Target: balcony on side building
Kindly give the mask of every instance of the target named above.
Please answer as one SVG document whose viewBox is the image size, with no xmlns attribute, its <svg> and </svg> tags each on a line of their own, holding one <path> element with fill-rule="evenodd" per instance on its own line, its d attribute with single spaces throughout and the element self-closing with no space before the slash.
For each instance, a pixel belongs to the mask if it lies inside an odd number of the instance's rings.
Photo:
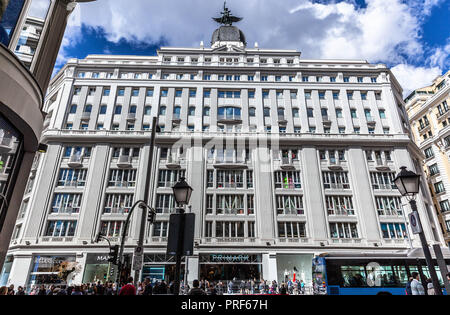
<svg viewBox="0 0 450 315">
<path fill-rule="evenodd" d="M 132 166 L 132 158 L 130 156 L 121 154 L 118 159 L 117 163 L 117 167 L 122 168 L 131 168 Z"/>
<path fill-rule="evenodd" d="M 72 154 L 74 155 L 71 155 L 68 162 L 68 166 L 71 168 L 77 168 L 82 167 L 82 164 L 83 160 L 82 156 L 77 154 Z"/>
</svg>

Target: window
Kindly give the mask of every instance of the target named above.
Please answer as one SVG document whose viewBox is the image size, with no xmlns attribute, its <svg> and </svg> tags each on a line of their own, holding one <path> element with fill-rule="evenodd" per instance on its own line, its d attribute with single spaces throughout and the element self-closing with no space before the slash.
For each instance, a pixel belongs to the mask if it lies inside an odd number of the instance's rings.
<svg viewBox="0 0 450 315">
<path fill-rule="evenodd" d="M 159 170 L 158 177 L 158 187 L 161 188 L 172 188 L 182 177 L 186 177 L 186 171 L 184 170 Z"/>
<path fill-rule="evenodd" d="M 339 127 L 338 130 L 339 134 L 345 134 L 346 128 L 344 127 Z"/>
<path fill-rule="evenodd" d="M 147 89 L 146 92 L 146 96 L 149 97 L 153 97 L 154 93 L 154 90 L 152 89 Z"/>
<path fill-rule="evenodd" d="M 278 222 L 278 237 L 281 238 L 292 238 L 296 239 L 301 238 L 306 238 L 307 234 L 306 233 L 306 223 L 302 222 Z"/>
<path fill-rule="evenodd" d="M 81 88 L 77 87 L 75 88 L 74 89 L 74 95 L 79 95 L 81 92 Z"/>
<path fill-rule="evenodd" d="M 193 98 L 196 97 L 196 90 L 192 89 L 190 89 L 189 92 L 189 97 Z"/>
<path fill-rule="evenodd" d="M 268 99 L 269 97 L 269 91 L 263 91 L 262 93 L 263 99 Z"/>
<path fill-rule="evenodd" d="M 299 109 L 297 108 L 293 108 L 293 117 L 295 118 L 299 118 Z"/>
<path fill-rule="evenodd" d="M 248 95 L 249 99 L 254 99 L 255 97 L 255 91 L 248 91 Z"/>
<path fill-rule="evenodd" d="M 75 114 L 77 110 L 77 105 L 71 105 L 69 113 L 71 114 Z"/>
<path fill-rule="evenodd" d="M 138 97 L 139 95 L 139 89 L 133 89 L 132 92 L 132 96 L 134 97 Z"/>
<path fill-rule="evenodd" d="M 168 90 L 164 89 L 162 90 L 161 91 L 161 97 L 167 97 L 168 95 Z"/>
<path fill-rule="evenodd" d="M 233 222 L 229 222 L 217 221 L 216 224 L 216 237 L 235 238 L 243 238 L 244 236 L 244 230 L 245 222 L 243 221 Z"/>
<path fill-rule="evenodd" d="M 345 216 L 355 215 L 354 207 L 353 205 L 352 196 L 326 196 L 326 204 L 328 212 L 328 215 L 332 215 Z"/>
<path fill-rule="evenodd" d="M 270 108 L 268 107 L 264 107 L 264 117 L 270 117 Z"/>
<path fill-rule="evenodd" d="M 348 100 L 353 100 L 353 92 L 347 92 L 347 96 Z"/>
<path fill-rule="evenodd" d="M 360 128 L 359 127 L 355 127 L 354 129 L 354 133 L 356 134 L 360 134 Z"/>
<path fill-rule="evenodd" d="M 375 190 L 395 190 L 396 188 L 395 184 L 394 183 L 395 173 L 387 172 L 371 172 L 370 175 L 372 187 Z"/>
<path fill-rule="evenodd" d="M 204 98 L 210 98 L 211 94 L 211 91 L 209 90 L 204 90 Z"/>
<path fill-rule="evenodd" d="M 203 79 L 206 81 L 212 80 L 211 79 L 211 75 L 204 75 Z"/>
<path fill-rule="evenodd" d="M 450 204 L 449 200 L 446 200 L 439 202 L 441 211 L 442 213 L 450 211 Z"/>
<path fill-rule="evenodd" d="M 195 114 L 196 108 L 194 107 L 189 107 L 188 111 L 188 115 L 191 116 L 195 116 Z"/>
<path fill-rule="evenodd" d="M 77 221 L 60 220 L 56 221 L 50 220 L 52 221 L 48 221 L 46 230 L 45 231 L 45 236 L 56 237 L 73 237 L 75 234 L 76 227 L 77 223 Z"/>
<path fill-rule="evenodd" d="M 144 111 L 144 115 L 148 116 L 152 114 L 151 113 L 152 107 L 150 106 L 145 106 Z"/>
<path fill-rule="evenodd" d="M 355 109 L 351 109 L 351 117 L 355 119 L 357 118 L 357 110 Z"/>
<path fill-rule="evenodd" d="M 316 133 L 316 127 L 310 127 L 309 129 L 309 133 Z"/>
<path fill-rule="evenodd" d="M 331 238 L 336 239 L 356 239 L 358 238 L 358 234 L 357 225 L 356 223 L 330 223 L 330 233 Z"/>
<path fill-rule="evenodd" d="M 344 77 L 343 79 L 345 83 L 348 83 L 349 81 L 349 77 Z"/>
<path fill-rule="evenodd" d="M 168 237 L 168 234 L 169 222 L 165 221 L 163 222 L 155 222 L 153 226 L 153 230 L 152 235 L 154 237 Z"/>
<path fill-rule="evenodd" d="M 303 76 L 302 79 L 303 82 L 308 82 L 309 81 L 309 77 L 307 76 Z"/>
<path fill-rule="evenodd" d="M 325 190 L 326 189 L 350 189 L 350 185 L 348 176 L 348 172 L 342 172 L 338 171 L 336 172 L 324 172 L 322 173 L 324 185 Z"/>
<path fill-rule="evenodd" d="M 122 236 L 124 227 L 125 225 L 125 221 L 102 221 L 100 225 L 100 233 L 103 235 L 107 237 L 118 237 Z M 128 231 L 125 233 L 128 234 Z"/>
<path fill-rule="evenodd" d="M 218 119 L 221 120 L 240 120 L 241 118 L 241 109 L 236 107 L 220 107 L 218 110 Z"/>
<path fill-rule="evenodd" d="M 298 91 L 291 91 L 290 94 L 290 96 L 292 100 L 296 100 L 298 95 L 297 92 Z"/>
<path fill-rule="evenodd" d="M 305 91 L 305 99 L 311 99 L 311 92 L 309 91 Z"/>
<path fill-rule="evenodd" d="M 282 189 L 300 189 L 301 187 L 301 181 L 300 172 L 298 171 L 277 171 L 279 172 L 275 172 L 275 188 Z"/>
<path fill-rule="evenodd" d="M 221 188 L 244 188 L 244 172 L 242 171 L 217 171 L 217 181 L 216 188 L 220 189 Z"/>
<path fill-rule="evenodd" d="M 204 107 L 203 112 L 203 116 L 207 117 L 210 116 L 210 107 Z"/>
<path fill-rule="evenodd" d="M 438 194 L 445 192 L 445 188 L 443 183 L 442 181 L 434 184 L 435 193 Z"/>
<path fill-rule="evenodd" d="M 252 75 L 248 75 L 248 81 L 254 81 L 254 76 Z"/>
<path fill-rule="evenodd" d="M 110 89 L 109 88 L 105 88 L 103 91 L 103 96 L 109 96 L 110 94 Z"/>
<path fill-rule="evenodd" d="M 307 108 L 307 117 L 309 118 L 313 118 L 314 116 L 314 110 L 311 108 Z"/>
<path fill-rule="evenodd" d="M 278 195 L 277 197 L 276 195 L 277 205 L 277 214 L 280 215 L 303 215 L 304 213 L 303 201 L 302 196 L 298 195 L 293 196 L 283 195 Z"/>
<path fill-rule="evenodd" d="M 325 98 L 325 92 L 323 91 L 319 91 L 319 99 L 324 100 Z"/>
<path fill-rule="evenodd" d="M 384 196 L 376 196 L 376 204 L 378 215 L 383 216 L 402 216 L 403 212 L 402 211 L 402 206 L 401 199 L 398 197 Z"/>
<path fill-rule="evenodd" d="M 361 92 L 361 99 L 363 100 L 367 100 L 367 93 L 365 92 Z"/>
<path fill-rule="evenodd" d="M 134 198 L 133 194 L 106 194 L 105 199 L 104 211 L 102 212 L 105 214 L 128 214 L 133 204 L 133 198 Z"/>
<path fill-rule="evenodd" d="M 381 223 L 380 225 L 384 240 L 385 239 L 403 239 L 408 238 L 405 224 L 401 223 Z"/>
<path fill-rule="evenodd" d="M 424 153 L 427 159 L 429 159 L 435 156 L 434 155 L 433 149 L 434 148 L 430 147 L 426 149 L 425 148 Z"/>
<path fill-rule="evenodd" d="M 104 124 L 102 123 L 98 123 L 97 126 L 97 130 L 103 130 L 104 128 Z"/>
<path fill-rule="evenodd" d="M 51 213 L 53 214 L 57 213 L 62 214 L 70 214 L 79 213 L 81 205 L 82 194 L 73 194 L 59 193 L 55 193 L 52 204 Z"/>
<path fill-rule="evenodd" d="M 159 115 L 164 116 L 166 115 L 166 106 L 161 106 L 159 111 Z"/>
<path fill-rule="evenodd" d="M 236 215 L 241 214 L 241 215 L 245 214 L 244 195 L 216 195 L 216 214 L 221 215 Z"/>
<path fill-rule="evenodd" d="M 342 109 L 338 108 L 336 110 L 336 117 L 339 118 L 343 118 L 343 116 Z"/>
<path fill-rule="evenodd" d="M 137 107 L 133 105 L 133 107 L 132 105 L 129 109 L 129 113 L 134 114 L 136 114 L 137 108 Z"/>
<path fill-rule="evenodd" d="M 357 80 L 358 83 L 363 83 L 363 77 L 358 77 Z"/>
<path fill-rule="evenodd" d="M 81 123 L 80 125 L 80 129 L 83 130 L 88 130 L 89 125 L 86 123 Z"/>
<path fill-rule="evenodd" d="M 118 91 L 118 96 L 124 96 L 125 90 L 126 89 L 120 88 Z"/>
<path fill-rule="evenodd" d="M 336 82 L 336 77 L 332 76 L 331 78 L 330 76 L 330 82 L 334 82 L 332 83 Z"/>
<path fill-rule="evenodd" d="M 105 105 L 101 105 L 100 107 L 99 114 L 101 115 L 105 115 L 107 111 L 107 106 Z"/>
<path fill-rule="evenodd" d="M 384 109 L 380 109 L 379 112 L 380 118 L 382 119 L 386 119 L 385 109 L 384 111 Z"/>
<path fill-rule="evenodd" d="M 440 172 L 437 164 L 436 163 L 430 166 L 429 167 L 430 176 L 434 176 L 439 174 Z"/>
<path fill-rule="evenodd" d="M 256 109 L 254 107 L 250 107 L 249 110 L 249 116 L 251 117 L 255 117 L 256 115 Z"/>
<path fill-rule="evenodd" d="M 339 92 L 335 92 L 331 93 L 333 94 L 333 99 L 335 100 L 339 100 Z"/>
<path fill-rule="evenodd" d="M 121 105 L 117 105 L 115 108 L 114 113 L 116 115 L 120 115 L 122 112 L 122 107 Z"/>
<path fill-rule="evenodd" d="M 172 213 L 175 208 L 175 200 L 173 196 L 173 194 L 157 194 L 156 199 L 156 212 L 159 213 L 164 213 L 169 214 L 167 213 Z"/>
<path fill-rule="evenodd" d="M 121 187 L 126 188 L 131 187 L 135 187 L 136 183 L 136 170 L 134 169 L 128 170 L 116 169 L 112 169 L 109 176 L 108 187 Z"/>
<path fill-rule="evenodd" d="M 299 134 L 301 133 L 301 127 L 294 127 L 294 133 Z"/>
<path fill-rule="evenodd" d="M 275 80 L 276 82 L 280 82 L 282 78 L 281 76 L 275 76 Z"/>
<path fill-rule="evenodd" d="M 372 83 L 377 83 L 377 78 L 376 77 L 372 77 L 371 80 Z"/>
<path fill-rule="evenodd" d="M 375 92 L 375 96 L 376 100 L 381 100 L 381 92 Z"/>
<path fill-rule="evenodd" d="M 267 75 L 263 75 L 262 77 L 261 75 L 261 81 L 268 81 L 268 76 Z"/>
</svg>

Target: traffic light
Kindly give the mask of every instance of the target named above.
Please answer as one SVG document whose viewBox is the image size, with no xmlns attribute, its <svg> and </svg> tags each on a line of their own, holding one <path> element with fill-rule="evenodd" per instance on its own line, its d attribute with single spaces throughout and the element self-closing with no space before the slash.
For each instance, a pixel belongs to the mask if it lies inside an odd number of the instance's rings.
<svg viewBox="0 0 450 315">
<path fill-rule="evenodd" d="M 151 224 L 153 224 L 155 218 L 155 214 L 156 214 L 153 209 L 149 209 L 148 214 L 148 222 Z"/>
<path fill-rule="evenodd" d="M 119 245 L 115 245 L 115 246 L 110 247 L 110 250 L 108 262 L 115 264 L 117 264 L 118 257 L 119 251 Z"/>
</svg>

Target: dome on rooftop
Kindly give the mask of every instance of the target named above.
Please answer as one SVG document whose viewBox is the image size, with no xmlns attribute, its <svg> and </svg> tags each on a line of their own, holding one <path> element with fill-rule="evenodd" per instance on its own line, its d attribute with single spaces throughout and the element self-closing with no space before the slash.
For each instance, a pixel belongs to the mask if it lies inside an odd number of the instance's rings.
<svg viewBox="0 0 450 315">
<path fill-rule="evenodd" d="M 218 42 L 240 42 L 246 45 L 246 39 L 244 34 L 238 27 L 234 26 L 228 26 L 223 25 L 214 31 L 211 42 L 212 46 L 213 45 Z"/>
</svg>

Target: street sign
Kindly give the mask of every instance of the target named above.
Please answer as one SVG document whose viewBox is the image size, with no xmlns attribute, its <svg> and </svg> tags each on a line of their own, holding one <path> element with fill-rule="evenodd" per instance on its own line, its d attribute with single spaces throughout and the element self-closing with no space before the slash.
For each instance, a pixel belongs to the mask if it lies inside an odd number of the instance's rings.
<svg viewBox="0 0 450 315">
<path fill-rule="evenodd" d="M 409 219 L 411 227 L 413 234 L 419 234 L 423 232 L 420 220 L 419 214 L 417 211 L 413 211 L 409 216 Z"/>
<path fill-rule="evenodd" d="M 190 213 L 188 214 L 173 214 L 170 216 L 169 231 L 168 243 L 167 250 L 167 255 L 176 255 L 177 251 L 177 247 L 179 238 L 179 233 L 181 226 L 182 216 L 184 216 L 184 224 L 183 245 L 182 256 L 192 256 L 193 254 L 194 235 L 195 219 L 195 214 Z"/>
</svg>

